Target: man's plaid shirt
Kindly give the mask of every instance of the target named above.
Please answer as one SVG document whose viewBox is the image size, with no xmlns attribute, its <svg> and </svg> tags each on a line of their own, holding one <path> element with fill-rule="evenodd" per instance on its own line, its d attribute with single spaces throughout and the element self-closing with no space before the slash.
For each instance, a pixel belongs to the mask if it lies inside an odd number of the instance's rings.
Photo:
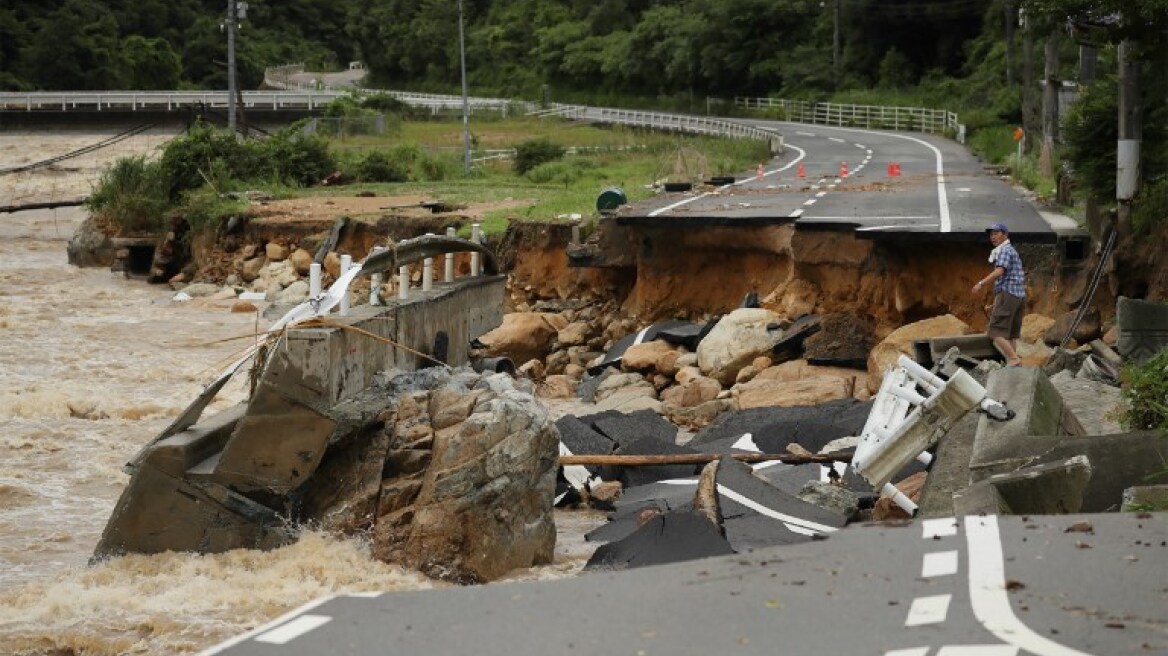
<svg viewBox="0 0 1168 656">
<path fill-rule="evenodd" d="M 1022 263 L 1019 255 L 1012 245 L 1006 244 L 998 253 L 994 263 L 995 267 L 1002 267 L 1006 273 L 995 281 L 994 292 L 1004 291 L 1018 298 L 1022 298 L 1026 296 L 1024 285 L 1024 275 Z"/>
</svg>

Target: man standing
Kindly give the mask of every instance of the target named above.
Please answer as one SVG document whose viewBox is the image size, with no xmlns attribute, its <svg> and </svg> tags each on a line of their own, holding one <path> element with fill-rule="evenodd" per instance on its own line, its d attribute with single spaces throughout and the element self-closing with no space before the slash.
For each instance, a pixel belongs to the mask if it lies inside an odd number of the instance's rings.
<svg viewBox="0 0 1168 656">
<path fill-rule="evenodd" d="M 1020 257 L 1011 244 L 1007 225 L 996 223 L 987 229 L 993 248 L 988 260 L 995 267 L 992 272 L 973 286 L 972 293 L 977 296 L 987 284 L 993 282 L 994 302 L 987 333 L 997 348 L 1006 358 L 1008 366 L 1017 366 L 1022 362 L 1017 353 L 1017 339 L 1020 335 L 1025 304 L 1024 272 Z"/>
</svg>

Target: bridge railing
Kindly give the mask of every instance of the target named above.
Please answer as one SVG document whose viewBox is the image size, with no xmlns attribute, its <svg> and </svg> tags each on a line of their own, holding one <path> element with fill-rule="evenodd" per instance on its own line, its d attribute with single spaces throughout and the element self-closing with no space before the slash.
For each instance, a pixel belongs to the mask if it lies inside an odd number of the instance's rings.
<svg viewBox="0 0 1168 656">
<path fill-rule="evenodd" d="M 758 140 L 768 142 L 772 152 L 777 154 L 783 152 L 784 144 L 782 135 L 777 132 L 758 128 L 726 119 L 691 115 L 604 108 L 583 108 L 582 118 L 599 122 L 644 127 L 657 130 L 723 136 L 733 138 Z"/>
<path fill-rule="evenodd" d="M 787 121 L 844 127 L 854 127 L 949 134 L 964 142 L 965 128 L 954 111 L 917 107 L 846 104 L 752 97 L 735 97 L 735 106 L 745 109 L 764 112 L 771 116 Z"/>
<path fill-rule="evenodd" d="M 133 110 L 164 109 L 169 110 L 189 106 L 226 107 L 228 102 L 228 93 L 224 91 L 64 91 L 60 92 L 0 92 L 0 108 L 11 110 L 100 110 L 116 108 Z M 338 91 L 245 91 L 241 93 L 244 108 L 256 107 L 276 109 L 295 108 L 315 109 L 345 94 Z"/>
</svg>

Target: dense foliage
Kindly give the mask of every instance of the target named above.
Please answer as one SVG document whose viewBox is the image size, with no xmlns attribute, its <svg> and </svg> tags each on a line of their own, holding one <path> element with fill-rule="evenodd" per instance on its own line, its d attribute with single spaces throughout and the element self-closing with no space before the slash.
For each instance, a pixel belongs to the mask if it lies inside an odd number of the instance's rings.
<svg viewBox="0 0 1168 656">
<path fill-rule="evenodd" d="M 1158 429 L 1168 434 L 1168 349 L 1163 349 L 1141 365 L 1133 365 L 1126 367 L 1123 373 L 1123 395 L 1128 403 L 1128 410 L 1124 420 L 1127 427 L 1134 430 L 1147 429 Z"/>
</svg>

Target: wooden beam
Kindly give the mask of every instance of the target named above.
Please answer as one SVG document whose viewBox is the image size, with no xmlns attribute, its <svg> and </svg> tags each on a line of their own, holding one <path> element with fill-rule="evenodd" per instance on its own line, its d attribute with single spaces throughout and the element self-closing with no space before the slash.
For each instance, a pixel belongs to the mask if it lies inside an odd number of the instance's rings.
<svg viewBox="0 0 1168 656">
<path fill-rule="evenodd" d="M 800 455 L 787 453 L 779 454 L 746 453 L 730 454 L 699 454 L 639 455 L 560 455 L 559 462 L 561 466 L 572 465 L 603 466 L 640 466 L 686 464 L 703 464 L 728 456 L 738 461 L 751 463 L 777 461 L 789 464 L 827 463 L 838 462 L 850 463 L 853 455 L 851 451 L 826 454 Z"/>
</svg>

